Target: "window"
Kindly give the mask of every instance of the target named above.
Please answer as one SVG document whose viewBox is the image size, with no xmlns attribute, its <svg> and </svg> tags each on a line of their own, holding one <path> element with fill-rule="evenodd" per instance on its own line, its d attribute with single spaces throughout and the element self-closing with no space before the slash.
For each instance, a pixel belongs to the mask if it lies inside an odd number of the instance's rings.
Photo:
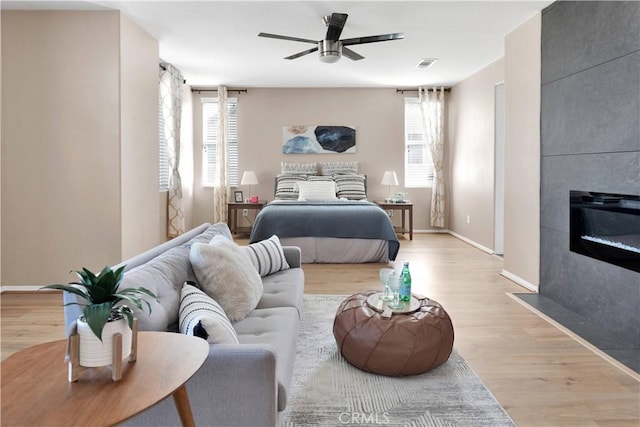
<svg viewBox="0 0 640 427">
<path fill-rule="evenodd" d="M 169 174 L 170 176 L 169 163 L 167 149 L 168 149 L 164 129 L 164 118 L 162 110 L 162 99 L 160 96 L 159 103 L 159 191 L 165 191 L 169 189 Z"/>
<path fill-rule="evenodd" d="M 429 149 L 426 142 L 426 138 L 420 104 L 418 98 L 405 98 L 405 181 L 404 185 L 408 188 L 431 187 L 433 182 L 433 166 Z"/>
<path fill-rule="evenodd" d="M 202 98 L 203 122 L 203 186 L 213 186 L 215 181 L 218 132 L 218 98 Z M 228 137 L 227 154 L 227 177 L 228 185 L 233 186 L 239 184 L 238 175 L 238 147 L 237 124 L 237 98 L 228 98 L 227 104 L 228 110 L 227 133 Z"/>
</svg>

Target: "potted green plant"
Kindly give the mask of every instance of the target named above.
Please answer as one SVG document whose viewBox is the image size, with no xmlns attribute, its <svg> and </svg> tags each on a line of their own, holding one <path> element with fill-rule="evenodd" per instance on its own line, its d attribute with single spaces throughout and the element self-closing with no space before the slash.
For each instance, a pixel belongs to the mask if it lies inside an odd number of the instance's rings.
<svg viewBox="0 0 640 427">
<path fill-rule="evenodd" d="M 86 268 L 75 272 L 80 280 L 67 285 L 55 284 L 44 286 L 43 289 L 57 289 L 75 294 L 83 298 L 87 303 L 83 309 L 83 314 L 77 321 L 77 330 L 80 337 L 80 366 L 104 366 L 110 364 L 112 359 L 112 336 L 120 332 L 123 336 L 123 358 L 128 357 L 131 350 L 131 330 L 134 318 L 130 304 L 143 311 L 143 302 L 151 314 L 151 305 L 143 298 L 146 296 L 158 300 L 154 293 L 143 287 L 121 289 L 120 286 L 124 277 L 124 266 L 112 271 L 111 267 L 105 266 L 100 273 L 96 274 Z"/>
</svg>

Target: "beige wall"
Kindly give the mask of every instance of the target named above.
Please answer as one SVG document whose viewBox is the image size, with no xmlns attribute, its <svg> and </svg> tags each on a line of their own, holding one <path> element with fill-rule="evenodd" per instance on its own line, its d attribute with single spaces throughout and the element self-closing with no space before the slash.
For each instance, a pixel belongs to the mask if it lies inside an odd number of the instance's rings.
<svg viewBox="0 0 640 427">
<path fill-rule="evenodd" d="M 164 239 L 166 233 L 159 233 L 162 211 L 158 210 L 158 95 L 159 88 L 158 81 L 158 42 L 122 15 L 120 15 L 120 70 L 121 164 L 120 180 L 122 227 L 121 258 L 127 259 L 155 245 Z"/>
<path fill-rule="evenodd" d="M 504 80 L 504 60 L 500 59 L 452 88 L 449 107 L 449 129 L 450 203 L 449 229 L 454 232 L 488 249 L 494 249 L 494 224 L 495 128 L 495 85 Z M 467 224 L 467 215 L 470 220 Z"/>
<path fill-rule="evenodd" d="M 1 227 L 2 221 L 2 152 L 1 148 L 2 146 L 1 141 L 0 143 L 0 286 L 2 286 L 2 226 Z M 2 42 L 2 21 L 1 16 L 2 12 L 0 9 L 0 83 L 2 80 L 2 48 L 1 50 Z M 0 141 L 2 140 L 2 122 L 1 120 L 2 114 L 1 101 L 0 104 Z M 2 96 L 1 84 L 0 85 L 0 100 Z"/>
<path fill-rule="evenodd" d="M 541 15 L 538 14 L 508 35 L 505 44 L 506 135 L 505 160 L 505 218 L 504 269 L 507 273 L 536 287 L 539 283 L 539 270 L 540 154 L 540 121 Z"/>
<path fill-rule="evenodd" d="M 252 189 L 262 199 L 273 200 L 274 178 L 280 171 L 280 162 L 358 161 L 360 171 L 368 176 L 368 194 L 370 200 L 380 200 L 387 196 L 389 187 L 380 185 L 384 170 L 396 170 L 400 184 L 394 191 L 407 191 L 414 204 L 414 229 L 427 229 L 431 189 L 404 189 L 404 96 L 391 89 L 286 89 L 250 88 L 247 93 L 238 94 L 239 134 L 239 171 L 252 170 L 256 172 L 260 184 Z M 356 127 L 357 152 L 353 154 L 335 155 L 283 155 L 282 150 L 282 126 L 336 124 Z M 195 196 L 194 223 L 212 221 L 213 204 L 212 189 L 201 187 L 202 138 L 201 109 L 200 95 L 195 94 L 193 103 L 194 117 Z M 215 92 L 202 93 L 202 97 L 215 96 Z M 405 96 L 417 96 L 416 92 Z M 241 188 L 246 194 L 249 188 Z M 237 96 L 234 92 L 228 96 Z"/>
<path fill-rule="evenodd" d="M 146 229 L 153 220 L 141 204 L 152 198 L 149 190 L 138 186 L 137 180 L 147 181 L 151 163 L 157 168 L 157 149 L 151 159 L 142 158 L 150 133 L 157 132 L 157 110 L 154 124 L 143 100 L 148 89 L 122 96 L 121 90 L 137 87 L 147 70 L 148 52 L 141 52 L 150 46 L 129 24 L 124 24 L 126 37 L 138 47 L 136 54 L 125 49 L 121 58 L 121 20 L 118 12 L 3 11 L 2 19 L 2 285 L 39 285 L 70 280 L 69 271 L 84 266 L 95 269 L 120 261 L 124 251 L 134 247 L 123 234 L 139 228 Z M 136 209 L 144 209 L 145 217 L 121 206 L 138 198 Z M 122 192 L 121 175 L 135 183 Z M 155 127 L 146 131 L 135 127 L 137 121 Z M 145 232 L 139 232 L 149 244 L 153 239 Z M 152 192 L 157 201 L 157 183 Z M 142 178 L 133 172 L 135 168 L 141 171 Z"/>
</svg>

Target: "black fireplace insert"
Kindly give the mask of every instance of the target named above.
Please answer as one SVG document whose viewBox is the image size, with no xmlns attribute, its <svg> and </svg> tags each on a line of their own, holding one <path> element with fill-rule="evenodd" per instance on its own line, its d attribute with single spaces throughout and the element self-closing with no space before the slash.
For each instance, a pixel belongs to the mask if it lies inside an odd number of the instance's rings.
<svg viewBox="0 0 640 427">
<path fill-rule="evenodd" d="M 574 252 L 638 272 L 640 272 L 640 196 L 583 191 L 570 191 L 570 250 Z"/>
</svg>

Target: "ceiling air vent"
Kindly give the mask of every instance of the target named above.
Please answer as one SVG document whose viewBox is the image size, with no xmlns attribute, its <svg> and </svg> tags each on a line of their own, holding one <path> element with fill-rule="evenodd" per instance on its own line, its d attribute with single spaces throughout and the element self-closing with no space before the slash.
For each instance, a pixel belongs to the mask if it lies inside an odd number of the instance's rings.
<svg viewBox="0 0 640 427">
<path fill-rule="evenodd" d="M 420 60 L 420 62 L 414 67 L 417 69 L 425 69 L 429 67 L 437 61 L 437 59 L 435 58 L 424 58 Z"/>
</svg>

